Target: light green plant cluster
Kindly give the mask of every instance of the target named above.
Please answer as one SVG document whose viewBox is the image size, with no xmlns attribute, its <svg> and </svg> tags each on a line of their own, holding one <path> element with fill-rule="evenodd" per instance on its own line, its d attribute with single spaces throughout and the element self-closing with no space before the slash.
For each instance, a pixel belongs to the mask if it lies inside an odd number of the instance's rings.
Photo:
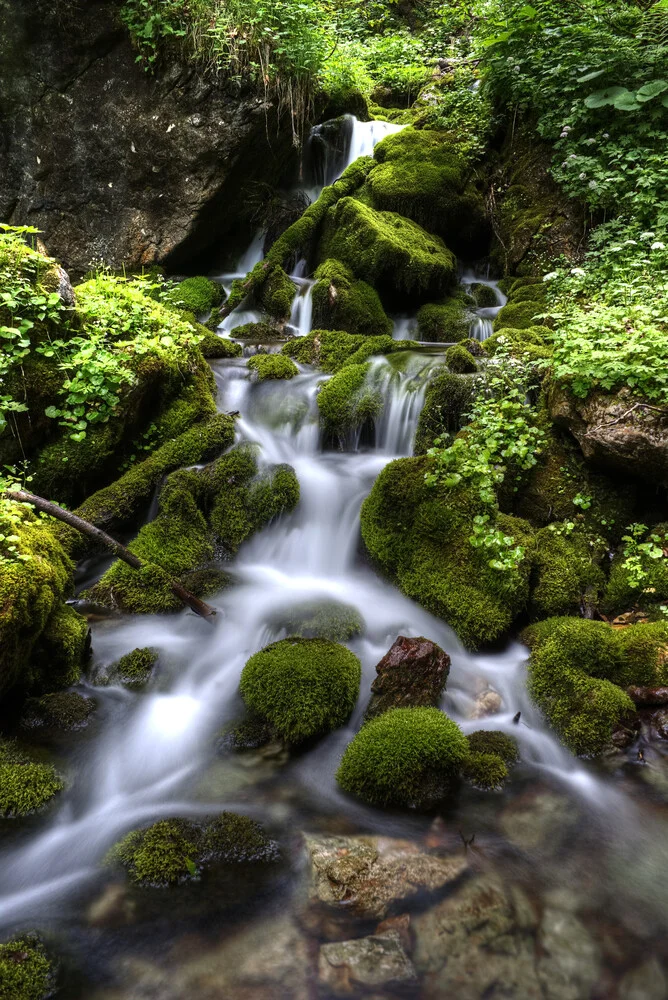
<svg viewBox="0 0 668 1000">
<path fill-rule="evenodd" d="M 52 765 L 34 762 L 15 744 L 6 740 L 0 740 L 0 817 L 9 818 L 21 817 L 37 811 L 53 798 L 64 787 L 64 783 Z"/>
<path fill-rule="evenodd" d="M 55 971 L 39 938 L 31 934 L 25 934 L 0 944 L 0 1000 L 45 1000 L 52 996 L 55 983 Z"/>
</svg>

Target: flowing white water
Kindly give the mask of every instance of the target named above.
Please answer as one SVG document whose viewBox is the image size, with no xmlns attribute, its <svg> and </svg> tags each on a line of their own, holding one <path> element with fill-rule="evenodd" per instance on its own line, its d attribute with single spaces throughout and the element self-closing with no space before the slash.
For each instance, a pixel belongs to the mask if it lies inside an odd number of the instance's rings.
<svg viewBox="0 0 668 1000">
<path fill-rule="evenodd" d="M 477 275 L 473 272 L 467 272 L 462 278 L 461 282 L 465 288 L 473 284 L 480 284 L 492 289 L 498 302 L 493 306 L 477 308 L 475 312 L 476 316 L 471 325 L 470 334 L 471 338 L 480 341 L 484 341 L 493 334 L 493 322 L 500 310 L 507 303 L 507 298 L 500 290 L 496 281 Z"/>
</svg>

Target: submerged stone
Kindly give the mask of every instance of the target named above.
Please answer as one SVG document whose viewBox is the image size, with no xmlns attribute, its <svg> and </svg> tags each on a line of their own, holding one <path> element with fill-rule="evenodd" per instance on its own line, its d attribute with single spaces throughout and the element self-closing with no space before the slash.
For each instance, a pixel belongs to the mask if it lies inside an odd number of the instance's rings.
<svg viewBox="0 0 668 1000">
<path fill-rule="evenodd" d="M 365 626 L 364 618 L 354 606 L 333 600 L 324 599 L 303 602 L 281 610 L 271 617 L 271 625 L 276 628 L 285 629 L 289 634 L 305 638 L 320 638 L 342 643 L 363 633 Z"/>
<path fill-rule="evenodd" d="M 21 720 L 21 726 L 31 729 L 43 727 L 52 729 L 73 730 L 84 728 L 88 723 L 90 715 L 94 712 L 96 705 L 95 701 L 76 692 L 69 691 L 47 694 L 38 699 L 29 699 L 26 703 Z"/>
<path fill-rule="evenodd" d="M 409 708 L 438 706 L 442 692 L 444 691 L 450 667 L 450 657 L 437 645 L 424 637 L 414 638 L 399 636 L 390 649 L 376 666 L 377 675 L 371 686 L 372 696 L 366 710 L 365 719 L 369 720 L 392 708 Z"/>
<path fill-rule="evenodd" d="M 357 939 L 326 944 L 320 947 L 318 969 L 320 986 L 338 996 L 343 997 L 357 995 L 360 990 L 382 989 L 405 990 L 417 986 L 418 980 L 415 970 L 403 946 L 398 932 L 390 930 L 383 933 Z"/>
<path fill-rule="evenodd" d="M 109 667 L 107 674 L 108 680 L 113 683 L 120 683 L 133 690 L 138 690 L 144 687 L 150 678 L 159 658 L 158 651 L 148 647 L 138 648 L 123 656 Z"/>
</svg>

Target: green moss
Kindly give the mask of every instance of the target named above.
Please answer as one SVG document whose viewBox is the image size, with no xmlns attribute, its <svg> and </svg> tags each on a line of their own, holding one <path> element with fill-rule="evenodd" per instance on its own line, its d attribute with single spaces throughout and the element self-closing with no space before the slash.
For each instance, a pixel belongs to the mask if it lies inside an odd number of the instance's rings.
<svg viewBox="0 0 668 1000">
<path fill-rule="evenodd" d="M 472 317 L 467 311 L 465 304 L 460 298 L 452 297 L 446 303 L 429 303 L 422 306 L 417 314 L 419 339 L 424 341 L 441 342 L 458 342 L 468 337 L 472 321 Z"/>
<path fill-rule="evenodd" d="M 316 283 L 313 288 L 313 323 L 315 327 L 333 330 L 344 330 L 351 334 L 370 336 L 392 335 L 392 322 L 385 314 L 377 292 L 364 281 L 354 279 L 352 272 L 337 260 L 326 260 L 315 272 Z"/>
<path fill-rule="evenodd" d="M 207 823 L 203 831 L 202 846 L 202 854 L 205 861 L 216 860 L 242 863 L 273 860 L 277 857 L 276 847 L 270 840 L 261 826 L 246 816 L 231 812 L 224 812 Z"/>
<path fill-rule="evenodd" d="M 284 609 L 273 617 L 271 623 L 276 628 L 285 629 L 289 634 L 305 638 L 319 638 L 339 642 L 347 641 L 361 634 L 366 626 L 363 617 L 354 606 L 331 600 L 315 600 L 298 604 Z"/>
<path fill-rule="evenodd" d="M 468 744 L 459 727 L 437 708 L 408 708 L 391 710 L 366 723 L 346 749 L 337 773 L 337 781 L 345 791 L 374 806 L 404 806 L 427 807 L 447 796 L 468 756 Z"/>
<path fill-rule="evenodd" d="M 87 724 L 90 716 L 97 706 L 92 699 L 87 698 L 76 692 L 69 691 L 47 694 L 38 699 L 29 699 L 26 703 L 21 721 L 22 726 L 26 728 L 33 728 L 44 727 L 65 730 L 74 730 L 82 728 Z"/>
<path fill-rule="evenodd" d="M 320 259 L 335 258 L 351 269 L 356 276 L 370 282 L 381 294 L 389 299 L 423 301 L 440 297 L 454 284 L 456 264 L 454 256 L 440 239 L 429 234 L 418 225 L 393 212 L 378 212 L 352 197 L 340 199 L 329 214 L 319 249 Z"/>
<path fill-rule="evenodd" d="M 303 639 L 294 637 L 273 643 L 250 658 L 241 675 L 240 690 L 247 707 L 268 720 L 280 736 L 291 743 L 298 743 L 310 738 L 323 735 L 344 724 L 354 708 L 358 695 L 361 673 L 360 661 L 345 647 L 324 639 Z"/>
<path fill-rule="evenodd" d="M 650 612 L 668 601 L 668 559 L 641 557 L 641 565 L 644 576 L 640 584 L 633 581 L 626 566 L 625 543 L 622 543 L 611 564 L 609 577 L 602 602 L 602 608 L 605 613 L 615 615 L 636 607 L 640 607 Z M 667 547 L 668 525 L 660 524 L 650 529 L 640 542 L 647 542 L 649 534 L 659 537 L 658 548 Z"/>
<path fill-rule="evenodd" d="M 199 349 L 205 358 L 217 359 L 238 357 L 242 356 L 243 350 L 241 345 L 230 339 L 223 337 L 212 331 L 206 330 L 206 333 L 199 345 Z M 233 336 L 238 336 L 236 329 Z M 200 332 L 206 328 L 201 327 Z"/>
<path fill-rule="evenodd" d="M 605 576 L 600 565 L 606 554 L 604 545 L 597 543 L 581 531 L 567 532 L 563 525 L 550 525 L 536 533 L 530 611 L 532 617 L 538 619 L 580 613 L 584 607 L 595 607 L 605 583 Z"/>
<path fill-rule="evenodd" d="M 492 286 L 485 284 L 476 282 L 469 286 L 470 292 L 473 297 L 478 308 L 491 308 L 495 307 L 499 304 L 496 291 Z"/>
<path fill-rule="evenodd" d="M 5 740 L 0 740 L 0 818 L 14 818 L 28 815 L 39 810 L 49 802 L 64 786 L 63 782 L 52 765 L 34 762 L 13 743 Z"/>
<path fill-rule="evenodd" d="M 362 426 L 366 421 L 376 419 L 382 408 L 382 398 L 379 392 L 368 380 L 369 364 L 348 364 L 321 388 L 317 398 L 320 415 L 327 435 L 344 442 L 352 431 Z"/>
<path fill-rule="evenodd" d="M 240 339 L 258 343 L 266 343 L 278 340 L 285 339 L 285 335 L 284 331 L 267 322 L 257 322 L 255 323 L 248 323 L 234 328 L 231 334 L 236 339 Z M 236 345 L 239 349 L 239 353 L 242 353 L 241 345 Z"/>
<path fill-rule="evenodd" d="M 223 293 L 220 285 L 203 276 L 185 278 L 174 288 L 170 290 L 165 299 L 166 303 L 200 316 L 208 312 L 222 301 Z"/>
<path fill-rule="evenodd" d="M 112 682 L 118 681 L 133 690 L 138 690 L 145 686 L 152 674 L 154 668 L 158 661 L 158 651 L 148 647 L 138 648 L 123 656 L 110 667 L 108 673 L 109 678 Z"/>
<path fill-rule="evenodd" d="M 0 944 L 0 1000 L 45 1000 L 53 995 L 55 974 L 41 941 L 35 935 L 23 935 Z"/>
<path fill-rule="evenodd" d="M 290 379 L 299 374 L 299 370 L 295 364 L 289 358 L 282 354 L 257 354 L 250 358 L 247 363 L 247 367 L 256 374 L 258 380 L 262 381 L 268 379 Z"/>
<path fill-rule="evenodd" d="M 493 357 L 501 345 L 514 357 L 524 361 L 533 361 L 548 360 L 552 354 L 551 331 L 547 327 L 535 325 L 522 329 L 516 329 L 509 327 L 504 327 L 499 329 L 483 342 L 483 347 L 486 354 Z"/>
<path fill-rule="evenodd" d="M 474 358 L 462 345 L 452 345 L 445 353 L 445 362 L 449 370 L 456 374 L 471 374 L 478 371 L 478 367 Z"/>
<path fill-rule="evenodd" d="M 359 365 L 372 356 L 410 349 L 414 345 L 410 342 L 396 341 L 390 336 L 382 336 L 374 337 L 362 335 L 352 335 L 343 331 L 317 330 L 304 337 L 296 338 L 284 345 L 282 351 L 299 362 L 316 366 L 326 373 L 333 374 L 350 364 Z"/>
<path fill-rule="evenodd" d="M 431 378 L 427 387 L 424 404 L 419 417 L 415 445 L 415 454 L 425 454 L 429 448 L 433 447 L 435 439 L 440 438 L 447 434 L 457 434 L 465 422 L 465 416 L 469 411 L 478 390 L 479 380 L 474 376 L 453 374 L 444 366 L 438 368 Z"/>
<path fill-rule="evenodd" d="M 508 302 L 499 312 L 494 321 L 494 330 L 498 331 L 505 328 L 520 329 L 527 329 L 536 325 L 536 317 L 544 312 L 542 305 L 536 302 Z"/>
<path fill-rule="evenodd" d="M 268 270 L 263 283 L 260 298 L 261 304 L 268 314 L 279 320 L 287 320 L 291 315 L 292 303 L 296 293 L 296 289 L 294 283 L 280 266 L 275 266 Z"/>
<path fill-rule="evenodd" d="M 519 750 L 515 739 L 498 730 L 478 730 L 468 735 L 468 741 L 471 754 L 495 755 L 508 765 L 514 765 L 519 759 Z"/>
<path fill-rule="evenodd" d="M 532 281 L 520 286 L 515 282 L 512 287 L 509 298 L 513 304 L 529 303 L 537 307 L 544 306 L 547 298 L 547 287 L 542 283 Z M 538 311 L 543 312 L 544 308 Z"/>
<path fill-rule="evenodd" d="M 463 769 L 463 777 L 473 786 L 482 790 L 489 791 L 500 789 L 508 778 L 508 767 L 501 757 L 493 753 L 475 752 L 470 755 Z"/>
</svg>

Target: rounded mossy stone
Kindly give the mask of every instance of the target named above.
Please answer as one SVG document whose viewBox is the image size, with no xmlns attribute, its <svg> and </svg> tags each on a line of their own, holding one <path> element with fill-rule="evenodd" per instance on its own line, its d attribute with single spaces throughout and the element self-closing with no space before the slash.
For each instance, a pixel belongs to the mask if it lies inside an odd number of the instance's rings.
<svg viewBox="0 0 668 1000">
<path fill-rule="evenodd" d="M 43 727 L 62 730 L 76 730 L 85 727 L 96 707 L 95 701 L 76 692 L 54 692 L 37 699 L 30 699 L 26 702 L 20 724 L 25 728 L 33 729 Z"/>
<path fill-rule="evenodd" d="M 419 417 L 414 449 L 416 455 L 424 454 L 433 446 L 436 439 L 440 439 L 449 434 L 457 434 L 466 422 L 466 417 L 480 388 L 480 377 L 454 374 L 444 366 L 440 366 L 431 377 L 427 386 L 424 403 Z"/>
<path fill-rule="evenodd" d="M 260 303 L 267 313 L 279 321 L 287 320 L 290 316 L 293 302 L 296 292 L 295 284 L 280 266 L 273 266 L 268 272 L 264 278 L 260 294 Z"/>
<path fill-rule="evenodd" d="M 271 379 L 290 379 L 299 374 L 299 370 L 296 364 L 288 357 L 283 354 L 257 354 L 248 359 L 247 366 L 256 376 L 259 381 Z"/>
<path fill-rule="evenodd" d="M 142 647 L 133 650 L 111 665 L 108 671 L 108 677 L 111 682 L 118 682 L 133 690 L 137 690 L 143 688 L 150 678 L 159 658 L 158 650 L 148 647 Z"/>
<path fill-rule="evenodd" d="M 499 305 L 499 298 L 496 289 L 492 286 L 478 282 L 474 282 L 469 286 L 470 292 L 473 297 L 478 308 L 493 308 Z"/>
<path fill-rule="evenodd" d="M 493 324 L 495 332 L 505 328 L 524 329 L 537 325 L 541 322 L 536 318 L 545 311 L 541 302 L 522 302 L 515 304 L 509 301 L 498 313 Z"/>
<path fill-rule="evenodd" d="M 513 288 L 509 297 L 509 302 L 513 304 L 528 303 L 535 304 L 539 306 L 543 305 L 547 299 L 547 286 L 541 283 L 532 283 L 532 284 L 517 288 Z"/>
<path fill-rule="evenodd" d="M 549 360 L 553 351 L 552 342 L 552 333 L 547 327 L 534 325 L 523 329 L 517 329 L 506 327 L 499 329 L 483 342 L 484 353 L 491 357 L 495 356 L 501 347 L 514 357 L 526 362 Z"/>
<path fill-rule="evenodd" d="M 361 634 L 365 627 L 364 618 L 354 606 L 330 599 L 303 602 L 284 609 L 274 615 L 271 620 L 273 627 L 285 629 L 291 635 L 307 638 L 319 638 L 339 642 L 347 641 Z"/>
<path fill-rule="evenodd" d="M 267 322 L 250 322 L 234 328 L 230 333 L 232 337 L 246 341 L 258 343 L 265 343 L 285 339 L 286 334 L 282 329 Z M 239 349 L 240 355 L 242 351 L 241 345 L 236 345 Z"/>
<path fill-rule="evenodd" d="M 530 610 L 531 618 L 536 620 L 571 614 L 578 614 L 585 605 L 596 607 L 605 584 L 605 575 L 600 565 L 607 554 L 605 544 L 600 541 L 596 542 L 583 532 L 575 530 L 569 533 L 564 525 L 554 524 L 540 530 L 536 534 Z"/>
<path fill-rule="evenodd" d="M 417 312 L 418 330 L 419 340 L 433 342 L 458 342 L 468 338 L 473 318 L 467 310 L 464 302 L 459 298 L 454 297 L 443 303 L 428 303 L 422 306 Z"/>
<path fill-rule="evenodd" d="M 488 791 L 500 789 L 508 778 L 508 767 L 502 758 L 493 752 L 473 752 L 467 760 L 463 769 L 463 777 L 476 788 Z"/>
<path fill-rule="evenodd" d="M 390 710 L 365 724 L 346 749 L 337 772 L 337 781 L 344 791 L 372 805 L 426 808 L 444 799 L 452 789 L 469 754 L 468 742 L 458 726 L 437 708 L 403 708 Z"/>
<path fill-rule="evenodd" d="M 229 338 L 220 336 L 216 333 L 212 331 L 206 330 L 206 335 L 202 334 L 202 339 L 198 345 L 201 352 L 205 358 L 218 359 L 240 357 L 243 352 L 242 346 Z M 202 333 L 205 328 L 200 327 L 198 332 Z"/>
<path fill-rule="evenodd" d="M 316 283 L 313 287 L 313 325 L 317 328 L 346 331 L 351 334 L 366 336 L 392 335 L 393 323 L 386 315 L 377 292 L 364 281 L 355 279 L 351 270 L 337 260 L 330 259 L 321 264 L 315 272 Z"/>
<path fill-rule="evenodd" d="M 64 788 L 64 784 L 53 765 L 34 762 L 14 743 L 0 739 L 0 817 L 13 818 L 25 816 L 37 811 L 47 804 L 56 794 Z"/>
<path fill-rule="evenodd" d="M 219 305 L 223 297 L 223 290 L 220 285 L 204 276 L 188 277 L 181 281 L 174 288 L 170 289 L 165 298 L 166 303 L 177 307 L 198 316 L 202 315 L 210 311 L 215 305 Z"/>
<path fill-rule="evenodd" d="M 492 754 L 497 756 L 508 765 L 516 764 L 520 757 L 517 742 L 514 738 L 498 730 L 477 730 L 467 736 L 471 754 Z"/>
<path fill-rule="evenodd" d="M 445 362 L 449 370 L 456 374 L 472 374 L 478 371 L 478 367 L 474 357 L 461 345 L 452 345 L 445 353 Z"/>
<path fill-rule="evenodd" d="M 242 863 L 263 862 L 276 859 L 278 853 L 275 843 L 270 840 L 261 826 L 246 816 L 232 812 L 224 812 L 205 823 L 202 833 L 201 857 L 204 862 L 219 861 Z"/>
<path fill-rule="evenodd" d="M 33 934 L 25 934 L 0 944 L 0 1000 L 46 1000 L 54 995 L 56 974 L 53 966 L 40 939 Z"/>
<path fill-rule="evenodd" d="M 276 732 L 289 743 L 296 743 L 331 732 L 347 721 L 357 701 L 361 676 L 361 663 L 347 648 L 328 640 L 293 637 L 276 642 L 264 648 L 249 659 L 242 672 L 240 686 L 242 697 L 250 710 L 269 720 Z"/>
<path fill-rule="evenodd" d="M 389 335 L 377 336 L 353 335 L 344 331 L 315 329 L 305 337 L 296 338 L 283 346 L 282 353 L 294 358 L 298 363 L 314 365 L 327 374 L 335 374 L 348 365 L 361 364 L 374 355 L 389 354 L 415 346 L 407 342 L 396 341 Z"/>
<path fill-rule="evenodd" d="M 439 238 L 428 233 L 417 224 L 393 212 L 377 211 L 352 197 L 344 197 L 328 212 L 320 247 L 320 259 L 335 258 L 351 269 L 356 276 L 370 283 L 381 295 L 389 300 L 427 301 L 442 296 L 454 283 L 456 275 L 456 260 L 452 253 Z"/>
<path fill-rule="evenodd" d="M 318 408 L 325 429 L 328 434 L 343 439 L 352 431 L 360 427 L 368 420 L 373 420 L 380 414 L 383 404 L 382 397 L 378 389 L 369 382 L 367 377 L 371 366 L 367 363 L 361 364 L 348 364 L 322 386 L 317 397 Z"/>
</svg>

